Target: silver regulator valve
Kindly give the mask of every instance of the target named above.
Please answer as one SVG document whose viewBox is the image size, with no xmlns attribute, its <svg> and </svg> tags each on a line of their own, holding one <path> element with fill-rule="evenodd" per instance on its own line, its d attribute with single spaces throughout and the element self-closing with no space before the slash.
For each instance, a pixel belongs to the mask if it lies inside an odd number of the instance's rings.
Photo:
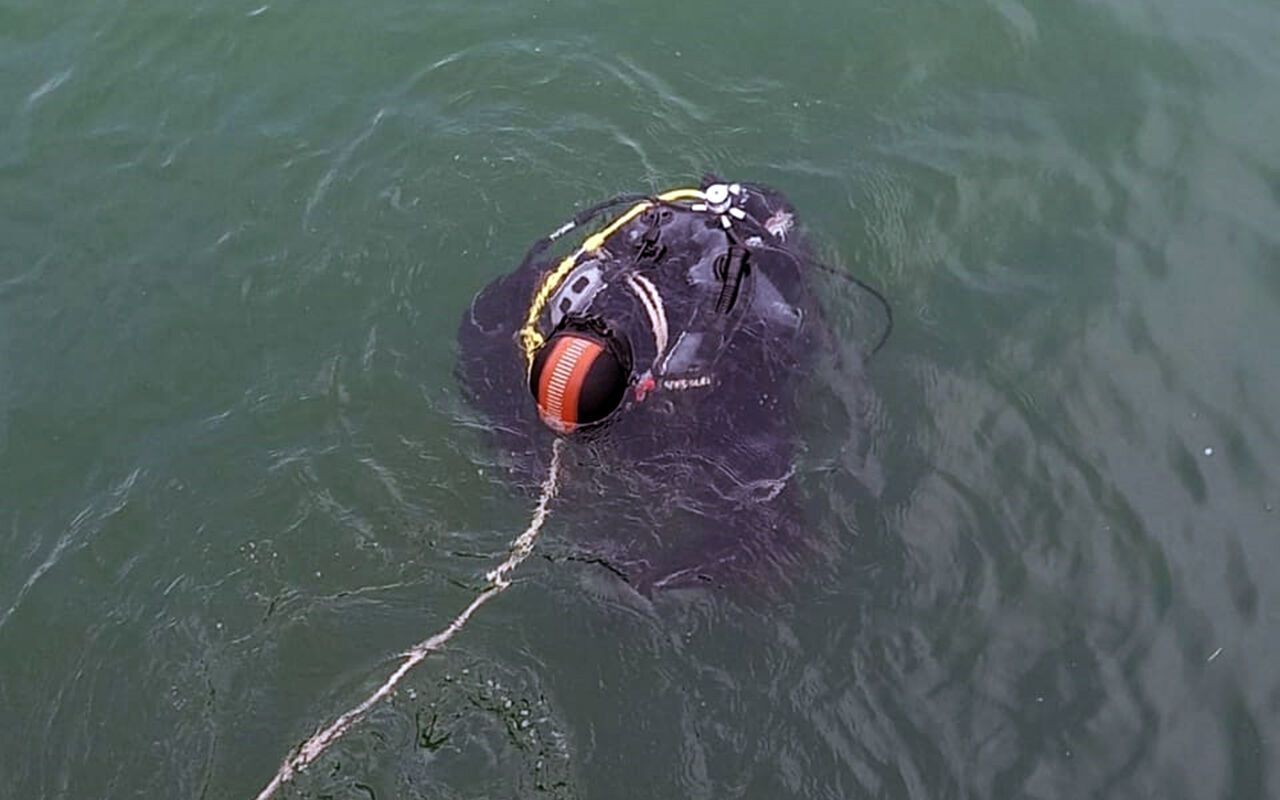
<svg viewBox="0 0 1280 800">
<path fill-rule="evenodd" d="M 737 183 L 729 184 L 718 183 L 708 186 L 703 192 L 704 202 L 694 204 L 690 207 L 692 211 L 705 212 L 718 215 L 722 226 L 727 229 L 731 227 L 733 219 L 741 220 L 746 218 L 746 214 L 739 206 L 747 200 L 741 185 Z"/>
</svg>

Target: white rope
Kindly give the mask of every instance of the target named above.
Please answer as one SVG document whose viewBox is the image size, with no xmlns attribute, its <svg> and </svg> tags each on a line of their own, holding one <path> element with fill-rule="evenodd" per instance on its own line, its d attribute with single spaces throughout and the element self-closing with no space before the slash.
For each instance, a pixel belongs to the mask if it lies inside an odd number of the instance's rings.
<svg viewBox="0 0 1280 800">
<path fill-rule="evenodd" d="M 378 702 L 387 697 L 409 671 L 433 652 L 439 649 L 457 634 L 480 607 L 510 586 L 510 574 L 531 554 L 542 526 L 547 518 L 550 502 L 558 491 L 561 451 L 564 440 L 557 437 L 553 445 L 551 463 L 541 489 L 541 494 L 529 525 L 512 543 L 507 558 L 485 576 L 489 585 L 445 628 L 402 654 L 403 662 L 380 687 L 361 703 L 340 716 L 324 730 L 318 731 L 304 742 L 283 762 L 275 776 L 257 796 L 257 800 L 267 800 L 284 784 L 290 781 L 361 720 Z"/>
</svg>

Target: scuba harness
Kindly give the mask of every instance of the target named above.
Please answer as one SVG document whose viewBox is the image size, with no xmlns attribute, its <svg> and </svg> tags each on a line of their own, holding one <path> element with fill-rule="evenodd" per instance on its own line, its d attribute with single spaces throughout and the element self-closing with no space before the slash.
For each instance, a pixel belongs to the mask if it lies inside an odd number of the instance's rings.
<svg viewBox="0 0 1280 800">
<path fill-rule="evenodd" d="M 572 253 L 561 260 L 557 266 L 543 278 L 533 296 L 523 325 L 518 334 L 527 369 L 531 369 L 534 356 L 539 348 L 545 344 L 546 338 L 540 330 L 538 323 L 552 295 L 584 257 L 593 256 L 600 251 L 611 236 L 645 211 L 661 203 L 674 203 L 682 200 L 701 199 L 704 192 L 696 189 L 677 189 L 662 194 L 655 198 L 640 198 L 629 210 L 589 237 Z M 526 263 L 564 235 L 603 211 L 631 200 L 635 196 L 621 196 L 586 210 L 534 244 L 526 256 Z"/>
<path fill-rule="evenodd" d="M 752 274 L 749 251 L 733 232 L 734 222 L 747 219 L 748 190 L 738 184 L 713 183 L 702 189 L 678 189 L 652 197 L 623 196 L 589 208 L 534 244 L 525 256 L 526 265 L 564 235 L 607 209 L 630 202 L 632 207 L 587 238 L 538 282 L 517 339 L 524 357 L 528 382 L 543 421 L 561 434 L 601 420 L 619 407 L 626 388 L 632 386 L 638 402 L 657 386 L 672 390 L 712 386 L 710 368 L 733 335 L 749 303 L 740 301 Z M 689 303 L 686 297 L 676 297 L 677 312 L 691 316 L 670 349 L 666 301 L 646 272 L 657 278 L 670 278 L 671 265 L 657 266 L 668 257 L 669 245 L 661 240 L 663 228 L 677 221 L 692 225 L 686 232 L 691 248 L 675 248 L 688 267 L 688 282 L 701 290 L 701 302 Z M 632 373 L 632 343 L 623 340 L 604 318 L 592 313 L 597 297 L 611 285 L 628 290 L 632 305 L 639 308 L 653 339 L 651 365 Z M 634 251 L 623 262 L 606 248 L 627 226 Z"/>
<path fill-rule="evenodd" d="M 538 349 L 544 345 L 548 336 L 540 328 L 543 314 L 549 312 L 553 330 L 567 316 L 581 313 L 604 286 L 600 266 L 602 249 L 623 227 L 645 214 L 661 213 L 665 216 L 650 223 L 640 236 L 634 260 L 636 264 L 661 261 L 668 248 L 658 240 L 660 228 L 672 212 L 700 212 L 719 217 L 730 250 L 717 259 L 715 274 L 722 286 L 715 303 L 715 310 L 723 315 L 732 309 L 739 295 L 743 281 L 750 270 L 748 250 L 741 245 L 731 229 L 731 220 L 744 220 L 748 214 L 739 206 L 746 201 L 747 191 L 740 185 L 715 183 L 704 189 L 676 189 L 653 197 L 622 195 L 583 211 L 532 246 L 525 256 L 524 263 L 528 263 L 569 232 L 605 210 L 629 202 L 634 203 L 630 209 L 584 240 L 582 244 L 542 278 L 533 295 L 522 326 L 517 334 L 528 370 Z"/>
</svg>

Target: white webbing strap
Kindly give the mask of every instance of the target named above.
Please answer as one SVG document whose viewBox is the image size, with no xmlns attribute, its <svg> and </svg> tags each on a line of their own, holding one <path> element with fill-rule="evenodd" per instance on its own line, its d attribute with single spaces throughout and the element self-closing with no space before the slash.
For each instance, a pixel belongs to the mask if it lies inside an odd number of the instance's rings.
<svg viewBox="0 0 1280 800">
<path fill-rule="evenodd" d="M 651 328 L 655 339 L 656 353 L 653 362 L 655 366 L 664 354 L 668 343 L 668 325 L 663 301 L 661 296 L 654 285 L 645 276 L 633 273 L 627 276 L 627 284 L 640 301 L 650 319 Z"/>
</svg>

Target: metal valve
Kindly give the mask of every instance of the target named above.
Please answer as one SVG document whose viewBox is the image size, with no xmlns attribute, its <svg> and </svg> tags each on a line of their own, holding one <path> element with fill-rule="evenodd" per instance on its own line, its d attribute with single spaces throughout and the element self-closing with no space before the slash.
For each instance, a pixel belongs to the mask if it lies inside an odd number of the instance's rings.
<svg viewBox="0 0 1280 800">
<path fill-rule="evenodd" d="M 722 226 L 727 229 L 731 227 L 732 223 L 731 217 L 740 220 L 745 218 L 745 212 L 735 206 L 733 201 L 738 200 L 741 204 L 745 199 L 742 187 L 739 183 L 728 184 L 718 183 L 708 186 L 703 192 L 703 198 L 705 202 L 692 205 L 691 210 L 718 215 Z"/>
</svg>

